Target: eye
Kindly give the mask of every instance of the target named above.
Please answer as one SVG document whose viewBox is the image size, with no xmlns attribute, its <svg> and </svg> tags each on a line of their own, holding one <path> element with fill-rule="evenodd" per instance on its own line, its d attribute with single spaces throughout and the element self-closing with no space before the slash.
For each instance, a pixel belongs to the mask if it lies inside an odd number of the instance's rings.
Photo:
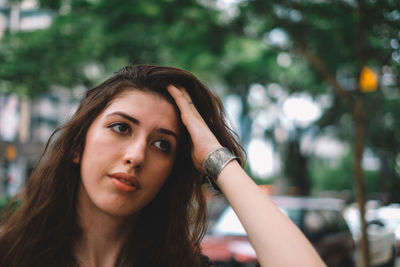
<svg viewBox="0 0 400 267">
<path fill-rule="evenodd" d="M 114 123 L 109 126 L 114 132 L 121 134 L 129 134 L 130 132 L 130 128 L 128 124 L 119 122 L 118 123 Z"/>
<path fill-rule="evenodd" d="M 170 154 L 172 150 L 172 147 L 170 142 L 165 140 L 157 140 L 159 141 L 155 141 L 154 144 L 157 148 L 163 152 L 163 153 Z"/>
</svg>

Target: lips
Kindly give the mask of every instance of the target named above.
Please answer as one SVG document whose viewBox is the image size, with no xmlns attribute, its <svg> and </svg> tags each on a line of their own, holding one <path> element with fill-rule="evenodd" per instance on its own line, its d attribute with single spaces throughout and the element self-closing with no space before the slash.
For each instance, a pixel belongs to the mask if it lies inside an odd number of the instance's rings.
<svg viewBox="0 0 400 267">
<path fill-rule="evenodd" d="M 141 189 L 141 186 L 137 179 L 134 176 L 124 172 L 118 172 L 108 175 L 112 180 L 113 184 L 120 190 L 127 192 L 139 189 Z"/>
</svg>

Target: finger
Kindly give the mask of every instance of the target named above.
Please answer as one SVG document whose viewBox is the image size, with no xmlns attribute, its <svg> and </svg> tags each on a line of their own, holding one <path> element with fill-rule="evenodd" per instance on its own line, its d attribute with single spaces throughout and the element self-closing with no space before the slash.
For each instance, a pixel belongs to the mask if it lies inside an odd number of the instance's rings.
<svg viewBox="0 0 400 267">
<path fill-rule="evenodd" d="M 178 88 L 180 91 L 181 89 L 181 91 L 187 100 L 189 104 L 193 104 L 193 101 L 191 97 L 185 88 Z"/>
<path fill-rule="evenodd" d="M 198 117 L 202 119 L 202 117 L 198 111 L 191 97 L 186 89 L 182 87 L 183 88 L 178 88 L 183 94 L 185 98 L 186 98 L 191 109 L 194 114 Z"/>
<path fill-rule="evenodd" d="M 178 87 L 171 85 L 169 86 L 174 87 L 173 89 L 172 87 L 173 91 L 175 87 L 176 90 L 179 90 L 182 95 L 183 93 L 183 95 L 187 101 L 187 103 L 194 114 L 197 117 L 202 121 L 205 122 L 203 118 L 196 107 L 190 95 L 186 89 L 182 87 Z"/>
<path fill-rule="evenodd" d="M 186 113 L 188 116 L 187 112 L 191 111 L 194 115 L 201 117 L 193 103 L 191 98 L 186 89 L 182 88 L 177 88 L 176 86 L 170 85 L 166 87 L 168 88 L 167 89 L 170 94 L 174 99 L 178 107 L 181 111 L 181 113 Z"/>
<path fill-rule="evenodd" d="M 190 95 L 185 88 L 181 87 L 177 87 L 183 94 L 189 105 L 189 106 L 193 112 L 197 115 L 199 115 L 199 114 L 192 99 Z"/>
<path fill-rule="evenodd" d="M 185 104 L 187 107 L 188 105 L 191 100 L 190 97 L 188 100 L 186 97 L 183 92 L 183 91 L 172 85 L 168 85 L 167 88 L 167 90 L 171 96 L 172 96 L 179 108 L 184 108 Z"/>
<path fill-rule="evenodd" d="M 194 106 L 193 101 L 191 97 L 185 88 L 181 87 L 177 87 L 173 85 L 170 85 L 174 91 L 176 91 L 175 89 L 179 90 L 180 92 L 180 94 L 177 93 L 177 96 L 182 96 L 180 95 L 182 94 L 185 99 L 186 99 L 186 100 L 188 104 L 193 104 Z"/>
<path fill-rule="evenodd" d="M 203 118 L 194 105 L 189 103 L 191 99 L 187 91 L 183 88 L 178 88 L 172 85 L 168 85 L 167 89 L 169 93 L 175 101 L 181 114 L 181 119 L 183 123 L 186 127 L 191 137 L 195 149 L 191 152 L 195 153 L 192 155 L 194 160 L 199 164 L 195 166 L 201 169 L 201 164 L 208 153 L 217 147 L 221 146 Z"/>
</svg>

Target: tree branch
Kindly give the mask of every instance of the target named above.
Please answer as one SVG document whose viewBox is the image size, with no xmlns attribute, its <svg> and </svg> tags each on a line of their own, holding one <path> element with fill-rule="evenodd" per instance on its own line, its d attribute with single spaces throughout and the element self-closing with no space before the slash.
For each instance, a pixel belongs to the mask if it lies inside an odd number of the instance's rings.
<svg viewBox="0 0 400 267">
<path fill-rule="evenodd" d="M 354 110 L 354 101 L 352 97 L 348 94 L 338 82 L 333 73 L 330 72 L 322 60 L 308 49 L 304 42 L 295 38 L 293 39 L 297 41 L 300 51 L 301 55 L 317 70 L 334 89 L 336 92 L 343 100 L 351 112 L 355 111 Z"/>
</svg>

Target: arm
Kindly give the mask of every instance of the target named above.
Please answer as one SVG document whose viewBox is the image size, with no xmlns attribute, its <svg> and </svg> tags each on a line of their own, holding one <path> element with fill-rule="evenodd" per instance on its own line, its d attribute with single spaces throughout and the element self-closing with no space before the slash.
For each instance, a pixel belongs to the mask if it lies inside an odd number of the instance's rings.
<svg viewBox="0 0 400 267">
<path fill-rule="evenodd" d="M 278 209 L 265 192 L 260 189 L 247 175 L 236 161 L 231 161 L 222 171 L 216 182 L 226 197 L 238 216 L 248 235 L 251 243 L 256 251 L 261 266 L 325 266 L 324 264 L 312 246 L 302 233 L 292 221 Z"/>
<path fill-rule="evenodd" d="M 249 237 L 250 241 L 256 252 L 261 266 L 301 266 L 308 267 L 325 265 L 309 242 L 302 233 L 287 216 L 282 213 L 270 199 L 266 193 L 261 190 L 245 172 L 235 159 L 229 163 L 223 168 L 216 181 L 217 184 L 235 211 L 246 231 Z M 184 89 L 178 89 L 173 86 L 169 86 L 168 91 L 174 99 L 181 112 L 181 118 L 191 137 L 193 144 L 193 149 L 192 156 L 197 169 L 202 170 L 202 164 L 208 153 L 221 146 L 204 121 L 191 101 L 190 97 Z"/>
</svg>

